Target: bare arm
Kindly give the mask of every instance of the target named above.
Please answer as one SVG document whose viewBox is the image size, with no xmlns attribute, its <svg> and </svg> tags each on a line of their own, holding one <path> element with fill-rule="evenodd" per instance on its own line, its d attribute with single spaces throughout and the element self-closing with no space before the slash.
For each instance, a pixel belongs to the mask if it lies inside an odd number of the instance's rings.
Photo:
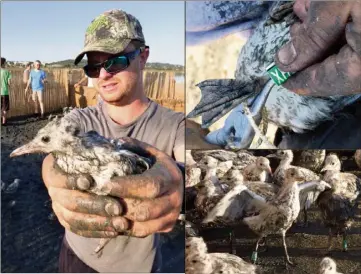
<svg viewBox="0 0 361 274">
<path fill-rule="evenodd" d="M 29 79 L 27 83 L 27 85 L 25 91 L 26 93 L 28 91 L 31 81 L 31 77 L 29 74 Z"/>
<path fill-rule="evenodd" d="M 85 83 L 86 79 L 87 81 L 88 79 L 85 75 L 81 80 L 74 85 L 74 87 L 77 87 Z"/>
<path fill-rule="evenodd" d="M 178 147 L 174 149 L 174 156 L 176 160 L 177 161 L 183 163 L 185 163 L 185 147 L 183 144 L 182 146 L 178 146 Z"/>
</svg>

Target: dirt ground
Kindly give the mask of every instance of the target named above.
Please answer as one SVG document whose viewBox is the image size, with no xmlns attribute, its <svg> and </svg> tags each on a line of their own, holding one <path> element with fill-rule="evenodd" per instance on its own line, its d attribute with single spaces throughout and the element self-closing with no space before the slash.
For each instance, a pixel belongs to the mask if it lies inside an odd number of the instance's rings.
<svg viewBox="0 0 361 274">
<path fill-rule="evenodd" d="M 8 158 L 11 151 L 33 138 L 38 130 L 46 124 L 48 120 L 37 120 L 33 118 L 28 118 L 23 120 L 9 121 L 9 125 L 1 128 L 1 178 L 2 182 L 1 205 L 1 272 L 45 273 L 57 272 L 57 262 L 64 230 L 53 214 L 48 194 L 41 178 L 41 165 L 44 155 L 27 155 L 15 158 Z M 168 272 L 184 272 L 184 228 L 177 224 L 173 232 L 161 236 L 163 260 L 163 271 Z M 16 179 L 20 179 L 19 187 L 11 193 L 8 186 Z"/>
<path fill-rule="evenodd" d="M 355 218 L 355 222 L 348 234 L 348 252 L 342 252 L 342 236 L 333 242 L 334 249 L 331 253 L 326 255 L 328 236 L 328 229 L 323 226 L 319 210 L 314 205 L 308 213 L 309 227 L 304 227 L 293 225 L 286 235 L 286 241 L 290 257 L 296 266 L 286 266 L 283 246 L 281 236 L 271 235 L 267 238 L 267 249 L 262 252 L 259 248 L 257 264 L 261 267 L 263 273 L 272 274 L 316 274 L 318 269 L 319 264 L 323 257 L 328 256 L 332 258 L 336 261 L 338 271 L 345 274 L 348 273 L 361 274 L 361 201 L 359 201 L 359 209 Z M 234 227 L 234 239 L 231 247 L 229 234 L 232 228 L 218 227 L 211 225 L 201 228 L 200 234 L 204 239 L 208 247 L 209 252 L 219 252 L 232 253 L 251 263 L 251 256 L 257 240 L 257 236 L 245 226 Z M 353 151 L 328 151 L 331 152 L 342 153 L 344 161 L 343 168 L 346 171 L 353 171 L 357 168 L 352 159 Z M 194 208 L 194 200 L 188 196 L 186 205 L 187 207 L 187 220 L 194 222 L 199 222 L 197 214 Z M 267 151 L 258 151 L 254 154 L 262 157 L 270 153 Z M 277 160 L 270 158 L 272 171 L 277 164 Z"/>
</svg>

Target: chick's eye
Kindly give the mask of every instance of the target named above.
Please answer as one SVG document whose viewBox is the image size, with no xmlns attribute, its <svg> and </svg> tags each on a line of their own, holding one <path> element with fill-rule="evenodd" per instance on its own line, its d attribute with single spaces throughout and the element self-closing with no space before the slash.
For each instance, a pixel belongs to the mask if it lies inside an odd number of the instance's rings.
<svg viewBox="0 0 361 274">
<path fill-rule="evenodd" d="M 334 165 L 336 163 L 333 162 L 330 164 Z"/>
<path fill-rule="evenodd" d="M 50 141 L 50 137 L 48 136 L 44 136 L 41 138 L 42 142 L 47 143 Z"/>
</svg>

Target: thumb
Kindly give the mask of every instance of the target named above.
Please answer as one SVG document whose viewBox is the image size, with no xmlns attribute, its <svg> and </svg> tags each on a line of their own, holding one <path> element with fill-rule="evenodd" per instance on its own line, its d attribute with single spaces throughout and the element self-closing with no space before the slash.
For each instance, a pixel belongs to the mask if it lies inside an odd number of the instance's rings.
<svg viewBox="0 0 361 274">
<path fill-rule="evenodd" d="M 334 47 L 336 42 L 341 38 L 345 31 L 345 27 L 350 13 L 352 2 L 317 2 L 311 2 L 306 21 L 302 24 L 295 24 L 290 28 L 291 37 L 291 41 L 284 45 L 277 53 L 275 59 L 276 64 L 282 71 L 289 72 L 295 72 L 303 69 L 325 58 L 327 53 Z"/>
</svg>

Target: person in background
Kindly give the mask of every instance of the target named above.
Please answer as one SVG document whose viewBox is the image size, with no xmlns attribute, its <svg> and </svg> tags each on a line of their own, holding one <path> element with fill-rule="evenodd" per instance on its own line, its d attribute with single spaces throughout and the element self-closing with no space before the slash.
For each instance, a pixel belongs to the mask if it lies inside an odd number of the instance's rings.
<svg viewBox="0 0 361 274">
<path fill-rule="evenodd" d="M 6 115 L 10 108 L 9 92 L 9 88 L 11 79 L 11 73 L 6 69 L 5 68 L 6 62 L 6 58 L 1 57 L 1 97 L 2 125 L 6 125 Z"/>
<path fill-rule="evenodd" d="M 44 85 L 46 81 L 46 73 L 41 68 L 41 62 L 37 59 L 34 63 L 34 68 L 30 73 L 28 82 L 25 91 L 26 94 L 29 90 L 29 87 L 31 83 L 32 93 L 32 98 L 34 102 L 35 106 L 35 113 L 38 113 L 38 109 L 37 100 L 38 99 L 40 107 L 41 113 L 41 118 L 44 118 L 44 105 L 43 101 Z"/>
<path fill-rule="evenodd" d="M 86 75 L 85 76 L 73 86 L 76 88 L 79 88 L 81 86 L 86 86 L 84 85 L 86 81 L 87 84 L 85 84 L 89 87 L 93 87 L 93 84 L 91 79 Z"/>
<path fill-rule="evenodd" d="M 74 87 L 76 89 L 82 86 L 84 86 L 85 82 L 88 83 L 86 84 L 88 88 L 94 88 L 92 79 L 90 78 L 86 75 L 82 78 L 82 79 L 75 84 Z M 101 101 L 102 100 L 101 97 L 97 91 L 96 98 L 97 103 Z"/>
<path fill-rule="evenodd" d="M 33 62 L 32 64 L 32 62 L 28 62 L 26 65 L 25 69 L 23 73 L 23 82 L 25 86 L 26 89 L 26 86 L 29 80 L 31 70 Z M 31 95 L 31 91 L 26 93 L 25 92 L 26 101 L 29 102 L 30 102 Z"/>
<path fill-rule="evenodd" d="M 32 62 L 28 62 L 25 67 L 25 69 L 23 73 L 23 83 L 26 85 L 28 82 L 31 70 Z"/>
</svg>

